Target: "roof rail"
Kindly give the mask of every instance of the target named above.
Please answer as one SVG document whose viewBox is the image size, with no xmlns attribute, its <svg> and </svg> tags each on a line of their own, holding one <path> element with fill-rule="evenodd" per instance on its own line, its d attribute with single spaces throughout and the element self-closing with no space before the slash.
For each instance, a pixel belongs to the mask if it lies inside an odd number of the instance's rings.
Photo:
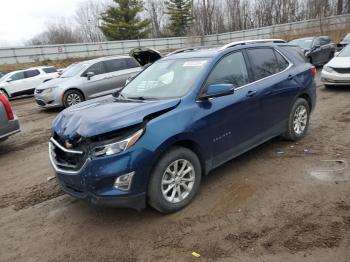
<svg viewBox="0 0 350 262">
<path fill-rule="evenodd" d="M 220 51 L 225 49 L 233 47 L 239 45 L 253 44 L 258 43 L 286 43 L 286 41 L 282 39 L 259 39 L 255 40 L 247 40 L 232 42 L 223 46 L 219 49 Z"/>
<path fill-rule="evenodd" d="M 192 47 L 179 49 L 172 52 L 166 55 L 167 56 L 168 56 L 180 53 L 195 51 L 203 49 L 208 49 L 218 47 L 216 46 L 195 46 L 197 47 Z"/>
</svg>

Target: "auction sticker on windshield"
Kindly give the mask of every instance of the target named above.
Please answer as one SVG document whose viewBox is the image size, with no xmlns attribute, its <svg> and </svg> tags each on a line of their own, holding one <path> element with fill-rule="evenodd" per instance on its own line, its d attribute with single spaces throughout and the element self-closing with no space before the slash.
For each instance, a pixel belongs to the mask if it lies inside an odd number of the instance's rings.
<svg viewBox="0 0 350 262">
<path fill-rule="evenodd" d="M 187 61 L 182 65 L 185 67 L 200 67 L 204 65 L 207 61 L 205 60 L 201 60 L 203 61 Z"/>
</svg>

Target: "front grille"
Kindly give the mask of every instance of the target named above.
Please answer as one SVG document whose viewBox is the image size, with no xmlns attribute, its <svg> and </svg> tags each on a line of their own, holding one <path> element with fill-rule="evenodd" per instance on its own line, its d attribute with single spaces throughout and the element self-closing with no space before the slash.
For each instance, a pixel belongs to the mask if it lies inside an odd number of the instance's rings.
<svg viewBox="0 0 350 262">
<path fill-rule="evenodd" d="M 350 74 L 350 68 L 333 68 L 333 71 L 334 69 L 337 73 L 344 74 Z"/>
<path fill-rule="evenodd" d="M 36 99 L 35 98 L 36 103 L 41 106 L 45 106 L 46 105 L 44 101 Z"/>
<path fill-rule="evenodd" d="M 60 141 L 58 141 L 53 138 L 51 138 L 51 151 L 50 153 L 56 167 L 61 170 L 66 171 L 74 171 L 72 172 L 78 171 L 81 169 L 87 160 L 87 150 L 82 150 L 81 148 L 77 148 L 67 149 L 64 144 Z"/>
</svg>

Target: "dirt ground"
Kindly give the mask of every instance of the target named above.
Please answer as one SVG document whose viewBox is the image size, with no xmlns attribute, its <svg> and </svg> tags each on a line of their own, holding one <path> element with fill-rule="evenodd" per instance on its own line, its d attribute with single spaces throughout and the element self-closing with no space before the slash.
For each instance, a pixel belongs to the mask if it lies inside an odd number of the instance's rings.
<svg viewBox="0 0 350 262">
<path fill-rule="evenodd" d="M 23 98 L 12 101 L 14 110 L 21 120 L 22 132 L 0 144 L 0 261 L 197 261 L 318 261 L 350 261 L 350 169 L 343 161 L 329 162 L 321 160 L 346 160 L 350 165 L 350 87 L 327 90 L 319 85 L 317 110 L 313 113 L 308 136 L 297 144 L 275 139 L 247 153 L 215 170 L 203 181 L 199 194 L 191 205 L 176 214 L 162 215 L 149 208 L 141 212 L 131 210 L 97 207 L 74 199 L 60 192 L 55 180 L 46 181 L 53 174 L 48 159 L 47 150 L 51 122 L 60 110 L 42 111 L 34 103 L 33 98 Z M 323 169 L 338 170 L 337 172 L 317 172 Z M 194 251 L 202 256 L 197 259 L 190 254 Z"/>
</svg>

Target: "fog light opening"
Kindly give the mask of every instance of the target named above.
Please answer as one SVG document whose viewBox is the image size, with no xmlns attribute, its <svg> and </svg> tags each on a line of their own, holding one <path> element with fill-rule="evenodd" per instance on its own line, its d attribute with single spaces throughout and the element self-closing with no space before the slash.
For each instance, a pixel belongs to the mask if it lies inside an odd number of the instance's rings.
<svg viewBox="0 0 350 262">
<path fill-rule="evenodd" d="M 135 172 L 133 172 L 117 177 L 114 183 L 114 188 L 125 191 L 129 191 L 129 190 L 131 186 L 132 180 L 134 173 Z"/>
</svg>

